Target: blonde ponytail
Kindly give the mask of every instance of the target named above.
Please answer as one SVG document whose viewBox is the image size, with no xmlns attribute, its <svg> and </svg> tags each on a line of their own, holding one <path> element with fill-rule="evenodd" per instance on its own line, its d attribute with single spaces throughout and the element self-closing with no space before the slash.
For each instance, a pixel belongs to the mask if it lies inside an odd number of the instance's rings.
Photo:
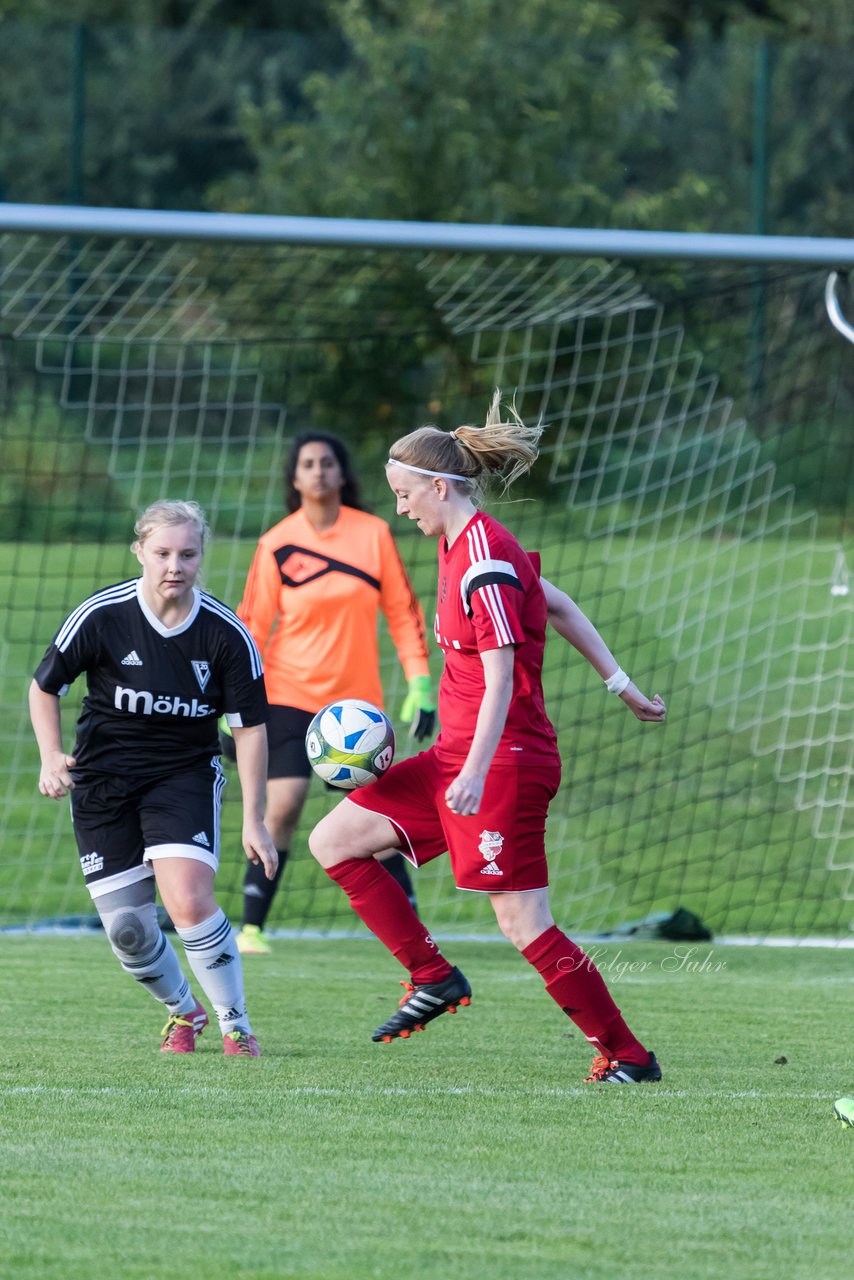
<svg viewBox="0 0 854 1280">
<path fill-rule="evenodd" d="M 424 426 L 395 441 L 390 450 L 389 461 L 402 463 L 429 474 L 459 477 L 453 482 L 468 488 L 474 497 L 488 477 L 494 475 L 501 478 L 503 492 L 520 476 L 530 470 L 538 455 L 538 444 L 543 428 L 541 424 L 531 428 L 524 423 L 516 410 L 515 401 L 508 405 L 502 403 L 500 390 L 496 388 L 483 426 L 463 425 L 445 433 L 432 426 Z"/>
</svg>

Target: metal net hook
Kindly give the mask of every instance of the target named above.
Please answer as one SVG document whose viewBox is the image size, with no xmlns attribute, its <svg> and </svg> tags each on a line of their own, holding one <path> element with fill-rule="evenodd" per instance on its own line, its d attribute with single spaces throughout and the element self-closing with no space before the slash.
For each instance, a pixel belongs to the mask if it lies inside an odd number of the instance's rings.
<svg viewBox="0 0 854 1280">
<path fill-rule="evenodd" d="M 847 284 L 847 272 L 841 273 L 833 270 L 828 276 L 825 287 L 825 304 L 828 316 L 834 327 L 850 342 L 854 345 L 854 327 L 843 314 L 837 291 L 838 283 L 841 277 Z"/>
</svg>

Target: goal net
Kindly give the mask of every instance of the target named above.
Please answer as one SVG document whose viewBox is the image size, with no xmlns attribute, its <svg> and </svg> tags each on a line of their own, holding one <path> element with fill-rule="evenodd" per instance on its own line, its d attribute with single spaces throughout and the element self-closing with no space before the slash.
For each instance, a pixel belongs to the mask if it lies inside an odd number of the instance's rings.
<svg viewBox="0 0 854 1280">
<path fill-rule="evenodd" d="M 549 815 L 548 844 L 555 914 L 570 928 L 587 933 L 683 905 L 717 932 L 841 936 L 854 919 L 852 568 L 854 349 L 826 321 L 822 268 L 618 261 L 564 257 L 18 234 L 0 236 L 0 701 L 0 924 L 21 925 L 91 916 L 65 804 L 39 797 L 37 753 L 26 713 L 26 687 L 62 617 L 88 593 L 138 571 L 128 548 L 137 510 L 160 496 L 200 501 L 214 530 L 205 586 L 236 607 L 256 538 L 283 515 L 282 465 L 291 436 L 311 425 L 337 431 L 352 448 L 370 505 L 391 523 L 429 620 L 433 610 L 435 544 L 395 517 L 382 466 L 390 441 L 425 421 L 446 427 L 482 420 L 494 386 L 513 396 L 522 417 L 545 422 L 542 455 L 531 476 L 489 509 L 543 558 L 544 574 L 574 596 L 645 693 L 660 692 L 670 707 L 666 726 L 640 725 L 577 654 L 554 634 L 547 645 L 544 686 L 564 758 L 564 783 Z M 336 798 L 314 783 L 269 924 L 273 929 L 350 929 L 354 922 L 345 899 L 314 865 L 305 843 L 311 826 Z M 416 875 L 420 911 L 438 929 L 476 932 L 493 927 L 488 903 L 455 891 L 445 858 Z M 219 899 L 233 919 L 240 915 L 239 785 L 233 770 L 225 810 Z M 394 717 L 405 694 L 402 672 L 384 635 L 383 674 L 388 708 Z M 67 740 L 84 690 L 75 688 L 63 704 Z M 416 749 L 398 723 L 399 754 Z"/>
</svg>

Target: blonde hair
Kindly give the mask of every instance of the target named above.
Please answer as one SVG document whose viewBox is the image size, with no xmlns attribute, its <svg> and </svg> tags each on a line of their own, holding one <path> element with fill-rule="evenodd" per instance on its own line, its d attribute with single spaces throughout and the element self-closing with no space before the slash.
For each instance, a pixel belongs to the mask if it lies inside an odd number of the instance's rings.
<svg viewBox="0 0 854 1280">
<path fill-rule="evenodd" d="M 389 451 L 389 462 L 396 461 L 428 471 L 459 477 L 456 482 L 468 489 L 471 497 L 481 493 L 486 481 L 493 476 L 500 477 L 503 492 L 519 477 L 531 469 L 538 455 L 538 446 L 543 426 L 528 427 L 516 412 L 515 403 L 502 404 L 500 390 L 496 388 L 483 426 L 463 425 L 450 432 L 444 432 L 433 426 L 423 426 L 396 441 Z"/>
<path fill-rule="evenodd" d="M 192 524 L 199 534 L 203 552 L 211 536 L 211 532 L 203 510 L 196 502 L 187 500 L 158 500 L 148 506 L 139 516 L 134 526 L 136 540 L 131 546 L 132 552 L 137 553 L 147 539 L 158 527 Z"/>
</svg>

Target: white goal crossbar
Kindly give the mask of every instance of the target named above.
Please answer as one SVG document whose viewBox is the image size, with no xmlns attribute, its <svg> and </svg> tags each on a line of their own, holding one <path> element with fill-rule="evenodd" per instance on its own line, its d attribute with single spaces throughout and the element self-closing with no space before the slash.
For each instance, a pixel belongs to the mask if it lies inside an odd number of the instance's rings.
<svg viewBox="0 0 854 1280">
<path fill-rule="evenodd" d="M 854 265 L 854 238 L 754 235 L 440 223 L 219 213 L 163 211 L 0 203 L 0 231 L 75 235 L 138 236 L 152 238 L 378 248 L 573 255 L 615 258 L 650 258 L 823 265 L 837 269 Z"/>
</svg>

